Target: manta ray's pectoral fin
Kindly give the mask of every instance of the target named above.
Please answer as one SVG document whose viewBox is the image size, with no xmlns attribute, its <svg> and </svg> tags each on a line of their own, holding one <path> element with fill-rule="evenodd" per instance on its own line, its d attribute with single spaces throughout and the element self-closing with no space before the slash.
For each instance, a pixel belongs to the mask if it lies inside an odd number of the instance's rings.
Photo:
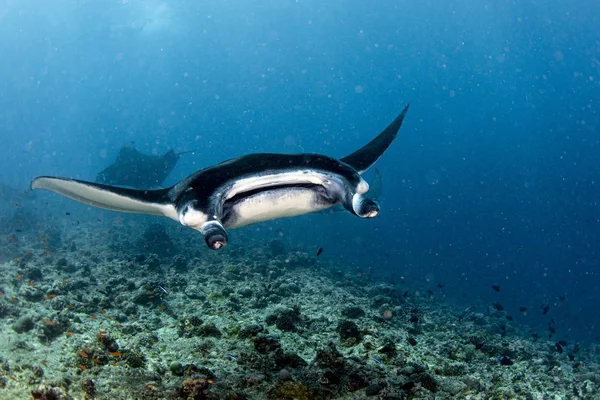
<svg viewBox="0 0 600 400">
<path fill-rule="evenodd" d="M 342 206 L 351 213 L 362 218 L 371 218 L 376 217 L 379 213 L 380 209 L 378 203 L 358 193 L 349 193 L 346 197 L 342 202 Z"/>
<path fill-rule="evenodd" d="M 175 209 L 170 203 L 168 196 L 169 189 L 155 190 L 141 190 L 129 189 L 72 179 L 42 176 L 34 179 L 31 183 L 31 189 L 45 189 L 59 194 L 85 204 L 100 208 L 123 212 L 158 215 L 168 217 L 177 220 L 177 215 Z"/>
<path fill-rule="evenodd" d="M 370 168 L 383 154 L 391 144 L 396 137 L 401 126 L 410 104 L 408 104 L 390 125 L 376 137 L 363 147 L 351 154 L 341 159 L 341 160 L 352 167 L 361 174 Z"/>
</svg>

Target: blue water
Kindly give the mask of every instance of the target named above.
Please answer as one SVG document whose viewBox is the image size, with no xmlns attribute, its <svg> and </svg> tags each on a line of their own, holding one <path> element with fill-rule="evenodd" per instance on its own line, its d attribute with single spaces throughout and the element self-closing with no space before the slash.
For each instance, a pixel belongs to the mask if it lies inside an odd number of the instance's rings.
<svg viewBox="0 0 600 400">
<path fill-rule="evenodd" d="M 244 229 L 267 240 L 274 236 L 312 252 L 323 246 L 323 257 L 338 261 L 341 269 L 362 271 L 397 283 L 410 292 L 430 290 L 458 307 L 474 305 L 481 311 L 498 300 L 518 322 L 544 334 L 552 318 L 559 337 L 595 341 L 600 337 L 599 208 L 599 155 L 600 47 L 599 43 L 600 3 L 593 1 L 314 1 L 51 1 L 3 1 L 0 10 L 0 136 L 0 180 L 24 189 L 35 175 L 57 175 L 93 180 L 97 172 L 112 162 L 120 147 L 131 140 L 144 153 L 162 154 L 172 147 L 180 151 L 198 149 L 196 155 L 183 157 L 165 184 L 172 184 L 199 168 L 251 152 L 315 152 L 341 157 L 363 145 L 387 125 L 408 101 L 412 105 L 398 139 L 377 165 L 384 178 L 381 217 L 367 221 L 347 215 L 309 216 L 257 225 Z M 43 192 L 43 198 L 73 210 L 86 208 Z M 232 232 L 230 247 L 241 244 Z M 517 310 L 522 306 L 529 308 L 526 317 Z M 541 305 L 551 306 L 544 316 Z M 501 285 L 498 293 L 490 285 Z"/>
</svg>

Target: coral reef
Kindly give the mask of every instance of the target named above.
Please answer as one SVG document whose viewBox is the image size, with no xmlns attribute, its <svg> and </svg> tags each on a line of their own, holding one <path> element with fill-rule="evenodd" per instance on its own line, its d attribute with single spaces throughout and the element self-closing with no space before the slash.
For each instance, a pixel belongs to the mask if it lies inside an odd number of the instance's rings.
<svg viewBox="0 0 600 400">
<path fill-rule="evenodd" d="M 70 229 L 43 230 L 50 241 L 31 245 L 26 241 L 10 244 L 11 257 L 4 262 L 0 288 L 0 334 L 7 340 L 0 341 L 0 398 L 21 399 L 308 399 L 457 399 L 553 398 L 600 399 L 600 347 L 592 344 L 580 345 L 563 338 L 531 337 L 528 328 L 506 318 L 496 306 L 457 310 L 426 291 L 408 290 L 374 278 L 367 282 L 333 262 L 315 262 L 315 256 L 277 240 L 263 244 L 249 240 L 247 246 L 216 253 L 204 250 L 195 234 L 170 234 L 163 224 L 136 226 L 123 223 L 123 233 L 112 232 L 109 240 L 92 241 L 98 227 L 81 223 Z M 143 232 L 137 246 L 131 240 L 136 232 Z"/>
</svg>

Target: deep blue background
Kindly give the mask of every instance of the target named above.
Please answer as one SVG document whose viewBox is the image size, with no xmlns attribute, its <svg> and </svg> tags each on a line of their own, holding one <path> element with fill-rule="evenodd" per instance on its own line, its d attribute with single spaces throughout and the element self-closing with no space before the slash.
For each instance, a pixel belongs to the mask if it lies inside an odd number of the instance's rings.
<svg viewBox="0 0 600 400">
<path fill-rule="evenodd" d="M 592 340 L 600 335 L 598 179 L 600 74 L 600 2 L 587 0 L 509 1 L 210 1 L 0 1 L 0 164 L 2 181 L 24 188 L 34 175 L 47 174 L 90 179 L 112 161 L 121 145 L 133 139 L 141 152 L 162 153 L 171 147 L 181 150 L 199 149 L 195 156 L 185 156 L 168 180 L 173 183 L 199 168 L 249 152 L 318 152 L 341 157 L 370 140 L 410 101 L 412 106 L 398 140 L 379 163 L 385 186 L 381 217 L 368 222 L 349 216 L 310 216 L 249 227 L 268 238 L 274 231 L 287 242 L 309 250 L 324 247 L 323 257 L 339 260 L 341 268 L 359 268 L 406 277 L 406 290 L 431 290 L 460 305 L 476 304 L 479 309 L 499 300 L 512 316 L 542 329 L 554 317 L 559 334 Z M 519 305 L 530 308 L 526 318 L 517 312 Z M 541 315 L 541 304 L 551 305 L 548 315 Z M 499 294 L 491 290 L 491 284 L 502 285 Z"/>
</svg>

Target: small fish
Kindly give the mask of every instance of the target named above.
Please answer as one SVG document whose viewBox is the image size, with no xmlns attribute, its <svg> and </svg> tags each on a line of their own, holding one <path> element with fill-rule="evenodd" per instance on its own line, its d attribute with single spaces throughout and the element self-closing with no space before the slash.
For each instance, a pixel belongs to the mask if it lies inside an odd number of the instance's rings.
<svg viewBox="0 0 600 400">
<path fill-rule="evenodd" d="M 499 311 L 503 311 L 504 309 L 504 307 L 498 302 L 494 302 L 492 305 L 495 310 Z"/>
<path fill-rule="evenodd" d="M 373 356 L 372 355 L 371 359 L 381 365 L 383 365 L 382 361 L 379 359 Z"/>
<path fill-rule="evenodd" d="M 234 356 L 233 355 L 228 353 L 227 355 L 232 361 L 236 361 L 237 363 L 238 359 L 238 358 Z"/>
<path fill-rule="evenodd" d="M 562 343 L 557 342 L 556 344 L 555 342 L 555 346 L 558 353 L 561 354 L 563 353 L 563 348 L 561 344 Z"/>
<path fill-rule="evenodd" d="M 546 315 L 548 312 L 550 308 L 550 306 L 548 305 L 542 305 L 542 308 L 541 306 L 544 315 Z"/>
<path fill-rule="evenodd" d="M 439 282 L 436 286 L 441 289 L 444 288 L 444 284 L 440 283 Z"/>
<path fill-rule="evenodd" d="M 566 297 L 564 296 L 559 296 L 559 299 L 561 302 L 566 300 Z"/>
<path fill-rule="evenodd" d="M 88 358 L 89 356 L 86 352 L 82 351 L 80 352 L 79 353 L 79 354 L 81 357 Z"/>
<path fill-rule="evenodd" d="M 55 294 L 49 294 L 45 296 L 45 300 L 51 300 L 55 298 L 56 297 L 58 296 Z"/>
<path fill-rule="evenodd" d="M 319 254 L 322 254 L 323 250 L 322 246 L 321 248 L 319 248 L 316 255 L 317 257 L 321 255 Z"/>
<path fill-rule="evenodd" d="M 86 370 L 88 369 L 85 365 L 81 365 L 80 363 L 79 368 L 82 370 Z"/>
<path fill-rule="evenodd" d="M 65 215 L 69 216 L 72 214 L 69 212 L 65 212 Z"/>
<path fill-rule="evenodd" d="M 163 287 L 159 284 L 160 285 L 157 285 L 159 289 L 163 291 L 164 293 L 168 295 L 169 293 L 169 291 Z"/>
<path fill-rule="evenodd" d="M 499 359 L 499 363 L 504 366 L 509 366 L 514 364 L 514 362 L 508 357 L 505 356 Z"/>
<path fill-rule="evenodd" d="M 527 307 L 521 306 L 519 309 L 520 313 L 521 311 L 522 313 L 527 311 Z"/>
<path fill-rule="evenodd" d="M 491 286 L 494 291 L 499 292 L 500 292 L 501 288 L 499 285 L 493 285 Z"/>
<path fill-rule="evenodd" d="M 41 364 L 45 367 L 47 367 L 47 362 L 43 360 L 42 359 Z"/>
<path fill-rule="evenodd" d="M 507 315 L 506 318 L 508 321 L 513 321 L 513 317 L 509 315 Z"/>
<path fill-rule="evenodd" d="M 111 355 L 115 357 L 119 357 L 123 354 L 122 353 L 118 351 L 113 351 L 115 352 L 110 352 Z"/>
</svg>

